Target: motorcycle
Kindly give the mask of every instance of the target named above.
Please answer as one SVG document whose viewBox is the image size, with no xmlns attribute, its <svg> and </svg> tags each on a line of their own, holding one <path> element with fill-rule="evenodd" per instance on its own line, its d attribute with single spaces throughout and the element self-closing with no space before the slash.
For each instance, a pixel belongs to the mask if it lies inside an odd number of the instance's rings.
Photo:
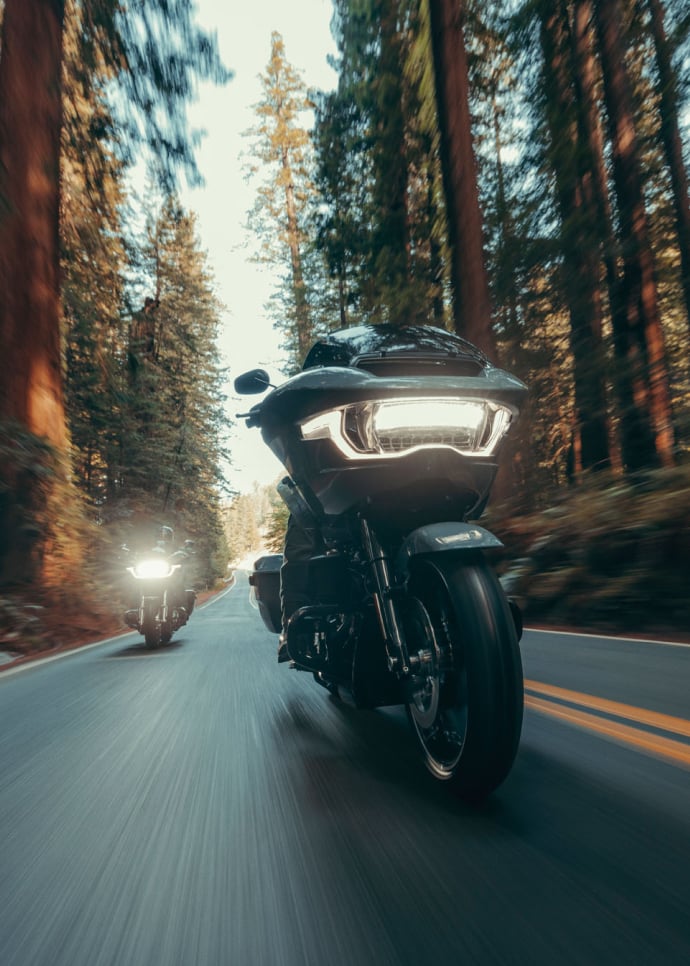
<svg viewBox="0 0 690 966">
<path fill-rule="evenodd" d="M 472 344 L 449 332 L 429 326 L 364 325 L 332 332 L 312 345 L 300 372 L 275 388 L 264 369 L 253 369 L 234 380 L 237 395 L 267 393 L 262 401 L 237 417 L 260 430 L 263 439 L 290 474 L 277 487 L 290 512 L 284 556 L 261 557 L 249 576 L 265 626 L 281 636 L 293 669 L 310 672 L 320 685 L 358 708 L 404 705 L 428 771 L 467 800 L 483 799 L 506 779 L 518 750 L 523 716 L 523 682 L 519 643 L 522 627 L 518 608 L 507 598 L 485 552 L 503 546 L 497 537 L 476 523 L 487 502 L 497 470 L 497 454 L 528 390 L 519 379 L 497 368 Z M 305 567 L 308 601 L 291 613 L 281 613 L 281 586 L 285 595 L 290 566 Z M 291 527 L 308 538 L 306 560 L 292 564 Z"/>
<path fill-rule="evenodd" d="M 128 609 L 124 616 L 125 623 L 143 635 L 147 647 L 154 648 L 169 643 L 175 631 L 186 624 L 194 608 L 196 595 L 194 590 L 184 588 L 183 562 L 159 550 L 138 556 L 126 569 L 129 576 L 129 595 L 132 600 L 138 600 L 138 606 Z M 125 546 L 122 551 L 131 553 Z"/>
</svg>

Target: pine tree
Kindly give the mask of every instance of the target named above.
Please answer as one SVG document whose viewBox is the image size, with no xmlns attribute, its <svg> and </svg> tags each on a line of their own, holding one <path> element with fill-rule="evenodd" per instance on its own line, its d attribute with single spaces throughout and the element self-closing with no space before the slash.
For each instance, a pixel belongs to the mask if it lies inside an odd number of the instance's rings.
<svg viewBox="0 0 690 966">
<path fill-rule="evenodd" d="M 575 94 L 570 25 L 564 3 L 541 3 L 539 10 L 544 79 L 543 87 L 550 142 L 548 153 L 554 172 L 562 224 L 561 237 L 565 289 L 570 320 L 574 375 L 576 426 L 573 435 L 573 462 L 575 471 L 606 468 L 609 464 L 604 377 L 605 358 L 602 340 L 602 307 L 598 247 L 596 243 L 596 216 L 592 184 L 593 172 L 586 160 L 586 145 L 582 145 L 582 126 Z"/>
<path fill-rule="evenodd" d="M 469 82 L 463 23 L 466 5 L 448 0 L 429 0 L 429 6 L 439 128 L 441 161 L 446 202 L 453 294 L 453 317 L 455 330 L 485 351 L 494 361 L 497 356 L 483 243 L 483 221 L 480 207 L 469 105 Z"/>
<path fill-rule="evenodd" d="M 62 134 L 62 202 L 60 224 L 63 323 L 66 335 L 66 401 L 74 476 L 95 510 L 111 495 L 118 455 L 117 414 L 121 404 L 120 373 L 125 335 L 123 317 L 127 255 L 124 237 L 125 199 L 123 184 L 124 164 L 116 155 L 114 122 L 103 92 L 94 84 L 86 93 L 76 79 L 82 66 L 75 63 L 79 56 L 78 21 L 74 16 L 68 21 L 65 50 L 64 124 Z"/>
<path fill-rule="evenodd" d="M 260 257 L 273 265 L 284 268 L 288 280 L 288 297 L 276 322 L 287 338 L 287 348 L 296 364 L 301 364 L 313 341 L 313 323 L 310 305 L 310 294 L 305 276 L 306 220 L 311 187 L 308 175 L 309 135 L 303 125 L 304 115 L 309 107 L 305 85 L 296 69 L 287 61 L 282 37 L 275 31 L 271 37 L 271 56 L 265 72 L 261 77 L 263 96 L 255 108 L 259 123 L 247 134 L 252 138 L 252 174 L 258 174 L 260 161 L 265 179 L 258 189 L 256 203 L 250 217 L 250 225 L 262 240 Z"/>
<path fill-rule="evenodd" d="M 657 284 L 645 202 L 629 78 L 626 66 L 626 49 L 621 38 L 622 11 L 617 0 L 595 0 L 594 16 L 599 44 L 604 91 L 612 151 L 612 170 L 617 198 L 623 264 L 622 295 L 626 310 L 626 329 L 615 333 L 620 376 L 630 382 L 637 407 L 622 414 L 624 460 L 632 470 L 660 463 L 667 466 L 674 464 L 674 439 L 664 337 L 659 314 Z"/>
<path fill-rule="evenodd" d="M 681 274 L 681 283 L 687 323 L 690 329 L 690 202 L 688 192 L 688 179 L 683 157 L 683 148 L 679 121 L 680 111 L 679 80 L 673 62 L 673 46 L 667 34 L 664 4 L 659 0 L 647 0 L 651 21 L 651 27 L 656 60 L 660 106 L 660 131 L 671 181 L 676 231 L 678 240 Z"/>
<path fill-rule="evenodd" d="M 338 49 L 338 90 L 318 99 L 314 135 L 317 162 L 315 178 L 321 200 L 317 242 L 326 259 L 331 277 L 337 282 L 340 322 L 443 322 L 443 272 L 439 263 L 437 170 L 429 130 L 421 119 L 415 42 L 419 28 L 418 3 L 407 0 L 393 2 L 337 0 L 332 26 Z"/>
<path fill-rule="evenodd" d="M 147 309 L 132 320 L 129 350 L 127 402 L 121 428 L 123 461 L 118 473 L 117 503 L 128 506 L 135 519 L 152 519 L 170 523 L 175 529 L 203 542 L 219 529 L 219 501 L 223 483 L 220 463 L 225 455 L 222 440 L 224 425 L 222 378 L 216 341 L 220 309 L 196 234 L 194 217 L 184 212 L 174 198 L 168 197 L 159 212 L 150 217 L 143 254 L 147 272 L 140 282 L 141 289 L 151 291 Z"/>
</svg>

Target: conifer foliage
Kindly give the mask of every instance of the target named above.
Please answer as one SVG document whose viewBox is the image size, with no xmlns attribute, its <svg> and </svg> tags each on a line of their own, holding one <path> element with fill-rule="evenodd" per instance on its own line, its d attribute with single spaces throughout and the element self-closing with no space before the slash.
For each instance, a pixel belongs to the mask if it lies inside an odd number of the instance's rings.
<svg viewBox="0 0 690 966">
<path fill-rule="evenodd" d="M 283 333 L 285 347 L 292 358 L 301 363 L 312 343 L 314 329 L 313 308 L 316 286 L 309 276 L 307 235 L 313 191 L 309 175 L 311 143 L 304 125 L 304 116 L 309 107 L 307 92 L 300 73 L 287 61 L 284 42 L 279 33 L 272 32 L 269 62 L 261 78 L 263 97 L 256 106 L 257 124 L 246 135 L 251 141 L 249 175 L 258 181 L 256 205 L 250 215 L 249 225 L 260 240 L 258 259 L 272 265 L 282 278 L 283 283 L 274 297 L 273 310 L 277 329 Z"/>
<path fill-rule="evenodd" d="M 690 224 L 687 169 L 690 20 L 681 0 L 333 0 L 335 90 L 308 92 L 278 33 L 267 37 L 268 60 L 250 144 L 259 197 L 249 222 L 280 281 L 271 308 L 294 369 L 316 333 L 365 321 L 429 323 L 456 329 L 524 379 L 533 391 L 513 456 L 514 491 L 533 499 L 602 470 L 630 476 L 688 461 L 690 422 Z M 0 7 L 0 327 L 4 372 L 0 390 L 0 585 L 64 574 L 99 534 L 122 535 L 141 518 L 155 518 L 202 542 L 206 576 L 224 571 L 219 468 L 223 461 L 222 374 L 215 346 L 220 311 L 191 214 L 181 209 L 175 193 L 178 172 L 198 177 L 185 110 L 199 79 L 227 80 L 213 37 L 195 26 L 193 0 L 123 4 L 112 0 L 5 0 Z M 127 193 L 127 166 L 146 150 L 161 198 L 145 213 Z"/>
<path fill-rule="evenodd" d="M 332 32 L 338 49 L 336 90 L 313 93 L 313 221 L 304 243 L 320 273 L 322 298 L 317 327 L 351 325 L 360 321 L 425 322 L 452 328 L 481 346 L 492 358 L 521 376 L 533 390 L 513 467 L 513 481 L 526 493 L 538 494 L 600 471 L 631 474 L 688 460 L 690 341 L 688 337 L 688 16 L 678 0 L 455 0 L 333 0 Z"/>
<path fill-rule="evenodd" d="M 109 524 L 141 515 L 173 516 L 184 532 L 203 531 L 204 572 L 209 579 L 225 569 L 219 513 L 221 373 L 214 344 L 219 312 L 192 221 L 171 198 L 179 171 L 198 179 L 194 156 L 196 136 L 188 127 L 185 108 L 199 78 L 223 82 L 231 76 L 219 59 L 214 36 L 196 27 L 192 0 L 155 0 L 146 4 L 123 4 L 108 0 L 8 0 L 0 5 L 0 331 L 4 371 L 0 395 L 0 586 L 33 586 L 65 596 L 66 574 L 88 580 L 88 552 L 107 541 Z M 150 245 L 133 244 L 124 178 L 127 165 L 145 150 L 167 200 L 155 217 L 158 227 L 155 272 L 137 276 L 136 265 L 151 262 Z M 152 346 L 130 340 L 138 325 L 132 309 L 139 284 L 154 292 L 158 317 L 151 321 Z"/>
</svg>

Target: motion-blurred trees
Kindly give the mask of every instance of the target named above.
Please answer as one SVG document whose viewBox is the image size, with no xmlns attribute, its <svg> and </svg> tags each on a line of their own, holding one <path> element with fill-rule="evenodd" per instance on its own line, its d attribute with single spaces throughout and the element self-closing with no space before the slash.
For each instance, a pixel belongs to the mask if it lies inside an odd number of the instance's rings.
<svg viewBox="0 0 690 966">
<path fill-rule="evenodd" d="M 16 423 L 62 450 L 66 442 L 59 323 L 59 255 L 58 242 L 60 134 L 62 117 L 61 82 L 64 3 L 60 0 L 29 0 L 25 3 L 8 0 L 3 18 L 0 52 L 0 292 L 0 339 L 3 343 L 5 368 L 0 397 L 0 419 Z"/>
<path fill-rule="evenodd" d="M 115 334 L 109 325 L 118 295 L 99 307 L 92 287 L 117 274 L 118 244 L 114 195 L 99 209 L 106 196 L 105 183 L 115 184 L 117 163 L 133 158 L 136 149 L 148 144 L 161 184 L 172 185 L 180 165 L 195 178 L 194 134 L 189 131 L 184 110 L 198 77 L 222 81 L 229 77 L 219 60 L 214 38 L 195 27 L 191 0 L 170 4 L 165 0 L 125 9 L 114 0 L 27 0 L 5 0 L 0 49 L 0 334 L 3 343 L 5 371 L 0 398 L 0 420 L 3 442 L 0 463 L 0 582 L 9 583 L 45 576 L 59 531 L 69 531 L 62 518 L 66 507 L 77 503 L 66 495 L 71 484 L 64 393 L 63 331 L 61 327 L 59 255 L 60 213 L 74 218 L 65 231 L 65 251 L 93 271 L 88 281 L 75 265 L 67 282 L 66 305 L 74 335 L 80 325 L 84 339 L 72 341 L 71 360 L 76 367 L 90 354 L 89 339 L 96 359 L 104 361 L 103 345 Z M 108 274 L 107 258 L 90 259 L 110 231 L 112 235 L 111 270 Z M 65 147 L 65 179 L 75 191 L 61 208 L 60 161 Z M 64 485 L 62 498 L 52 501 L 59 467 Z M 85 456 L 89 474 L 96 465 L 90 455 Z M 93 203 L 94 219 L 83 217 Z M 108 146 L 104 133 L 112 123 Z"/>
<path fill-rule="evenodd" d="M 690 422 L 688 270 L 687 107 L 690 18 L 679 0 L 500 0 L 447 3 L 443 0 L 334 0 L 332 30 L 337 49 L 337 90 L 312 94 L 315 105 L 313 183 L 317 192 L 317 216 L 310 238 L 325 262 L 334 327 L 362 320 L 446 324 L 473 340 L 530 384 L 533 394 L 522 422 L 514 475 L 521 488 L 536 494 L 598 470 L 632 473 L 687 458 Z"/>
<path fill-rule="evenodd" d="M 448 239 L 451 261 L 453 324 L 458 334 L 470 340 L 496 362 L 496 344 L 494 332 L 484 249 L 484 229 L 479 200 L 470 108 L 469 77 L 464 31 L 467 4 L 462 0 L 428 0 L 432 61 L 433 59 L 439 133 L 439 148 L 446 202 Z"/>
<path fill-rule="evenodd" d="M 139 299 L 146 306 L 130 319 L 127 349 L 121 358 L 119 461 L 108 487 L 109 497 L 102 513 L 132 520 L 155 519 L 172 524 L 180 537 L 192 537 L 197 543 L 197 554 L 206 546 L 213 555 L 217 550 L 222 475 L 224 420 L 223 376 L 217 345 L 220 310 L 192 216 L 182 210 L 174 198 L 169 196 L 150 214 L 141 248 L 141 273 L 136 280 L 135 291 L 152 293 Z"/>
<path fill-rule="evenodd" d="M 345 0 L 335 0 L 332 28 L 339 54 L 334 63 L 340 74 L 335 92 L 315 95 L 316 115 L 313 137 L 316 149 L 315 183 L 320 195 L 314 242 L 326 263 L 327 276 L 337 288 L 332 326 L 365 320 L 419 323 L 440 322 L 444 313 L 442 298 L 444 275 L 440 255 L 442 212 L 439 162 L 433 151 L 433 134 L 422 101 L 428 94 L 419 78 L 424 69 L 418 58 L 417 38 L 421 27 L 418 4 L 412 0 L 368 0 L 355 4 Z"/>
</svg>

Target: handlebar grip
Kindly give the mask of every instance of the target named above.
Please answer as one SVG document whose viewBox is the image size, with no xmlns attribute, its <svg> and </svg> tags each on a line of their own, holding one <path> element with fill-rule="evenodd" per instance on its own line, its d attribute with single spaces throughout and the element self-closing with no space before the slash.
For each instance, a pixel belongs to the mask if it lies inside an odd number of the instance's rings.
<svg viewBox="0 0 690 966">
<path fill-rule="evenodd" d="M 236 413 L 235 417 L 239 419 L 241 418 L 246 420 L 246 426 L 251 427 L 260 426 L 260 415 L 258 407 L 255 407 L 248 412 L 240 413 Z"/>
</svg>

